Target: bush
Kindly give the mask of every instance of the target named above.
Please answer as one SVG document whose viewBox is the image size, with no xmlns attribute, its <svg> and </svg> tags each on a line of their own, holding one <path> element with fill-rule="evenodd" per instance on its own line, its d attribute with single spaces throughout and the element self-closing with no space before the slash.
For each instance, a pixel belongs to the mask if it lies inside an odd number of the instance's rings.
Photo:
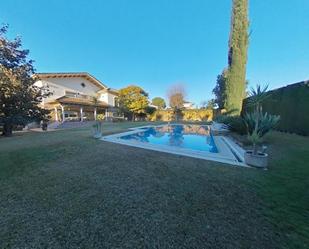
<svg viewBox="0 0 309 249">
<path fill-rule="evenodd" d="M 229 116 L 223 114 L 218 114 L 220 115 L 216 115 L 215 119 L 213 120 L 218 123 L 222 123 L 226 124 L 227 120 L 228 120 Z"/>
<path fill-rule="evenodd" d="M 174 114 L 172 110 L 158 110 L 153 113 L 154 114 L 149 115 L 149 118 L 147 118 L 151 121 L 170 121 L 174 120 Z"/>
<path fill-rule="evenodd" d="M 153 107 L 149 106 L 145 108 L 145 113 L 148 115 L 152 115 L 157 109 Z"/>
<path fill-rule="evenodd" d="M 244 121 L 242 117 L 238 116 L 233 116 L 232 118 L 231 116 L 230 123 L 228 124 L 229 126 L 231 131 L 233 131 L 241 135 L 243 135 L 247 133 L 247 129 Z"/>
<path fill-rule="evenodd" d="M 226 115 L 222 114 L 224 115 L 218 115 L 215 120 L 215 121 L 219 123 L 223 123 L 229 126 L 230 130 L 237 133 L 241 135 L 243 135 L 247 133 L 247 129 L 244 121 L 242 117 L 240 116 L 230 116 Z"/>
<path fill-rule="evenodd" d="M 104 120 L 105 119 L 105 115 L 103 114 L 98 114 L 97 116 L 97 120 L 100 121 Z"/>
<path fill-rule="evenodd" d="M 182 110 L 180 114 L 178 115 L 183 118 L 181 119 L 184 121 L 211 121 L 213 117 L 213 110 L 207 109 L 193 109 L 191 110 Z M 154 121 L 171 121 L 175 120 L 175 113 L 171 110 L 158 110 L 149 116 L 149 120 Z"/>
</svg>

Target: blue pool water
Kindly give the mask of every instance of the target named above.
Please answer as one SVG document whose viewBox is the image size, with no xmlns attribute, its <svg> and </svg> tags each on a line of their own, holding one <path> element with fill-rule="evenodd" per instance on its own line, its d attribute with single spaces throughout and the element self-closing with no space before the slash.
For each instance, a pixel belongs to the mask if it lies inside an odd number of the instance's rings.
<svg viewBox="0 0 309 249">
<path fill-rule="evenodd" d="M 217 153 L 218 151 L 213 139 L 207 126 L 195 125 L 166 125 L 162 126 L 156 127 L 151 127 L 147 128 L 142 131 L 133 134 L 127 135 L 120 137 L 120 139 L 142 142 L 157 145 L 166 145 L 175 147 L 188 149 L 202 151 L 206 151 L 214 153 Z"/>
</svg>

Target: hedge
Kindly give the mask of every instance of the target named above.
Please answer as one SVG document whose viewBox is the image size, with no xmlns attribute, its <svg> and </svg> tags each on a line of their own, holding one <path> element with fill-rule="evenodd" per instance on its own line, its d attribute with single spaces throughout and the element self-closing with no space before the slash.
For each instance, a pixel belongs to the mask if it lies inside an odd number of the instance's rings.
<svg viewBox="0 0 309 249">
<path fill-rule="evenodd" d="M 281 119 L 277 127 L 278 130 L 286 132 L 290 132 L 308 136 L 309 134 L 309 81 L 304 81 L 297 83 L 293 84 L 274 90 L 268 92 L 272 95 L 264 101 L 262 105 L 263 107 L 263 111 L 271 114 L 280 115 Z M 250 109 L 247 105 L 248 98 L 243 101 L 243 113 Z"/>
<path fill-rule="evenodd" d="M 213 110 L 207 109 L 190 109 L 186 110 L 182 110 L 180 115 L 181 117 L 180 119 L 183 121 L 211 121 L 213 118 Z M 156 112 L 151 115 L 150 115 L 149 119 L 152 121 L 171 121 L 175 120 L 175 118 L 173 110 L 157 110 Z"/>
</svg>

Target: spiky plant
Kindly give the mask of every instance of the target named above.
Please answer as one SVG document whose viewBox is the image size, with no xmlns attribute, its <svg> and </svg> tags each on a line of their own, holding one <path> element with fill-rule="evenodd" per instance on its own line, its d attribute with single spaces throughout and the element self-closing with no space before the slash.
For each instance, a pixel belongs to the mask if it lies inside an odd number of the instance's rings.
<svg viewBox="0 0 309 249">
<path fill-rule="evenodd" d="M 262 87 L 259 83 L 258 85 L 257 83 L 256 88 L 251 88 L 249 93 L 249 97 L 247 101 L 248 106 L 253 106 L 255 109 L 255 111 L 262 111 L 262 105 L 263 101 L 269 97 L 270 97 L 270 95 L 268 91 L 267 93 L 268 88 L 268 84 Z"/>
<path fill-rule="evenodd" d="M 257 146 L 262 140 L 264 136 L 276 126 L 280 119 L 280 116 L 276 115 L 272 115 L 267 113 L 263 114 L 261 110 L 257 110 L 259 111 L 255 111 L 252 113 L 246 113 L 244 117 L 244 121 L 246 125 L 248 134 L 248 141 L 252 143 L 253 147 L 253 155 L 257 155 L 258 151 L 258 147 Z"/>
<path fill-rule="evenodd" d="M 97 120 L 93 126 L 92 125 L 93 129 L 93 136 L 96 138 L 100 138 L 102 135 L 102 122 L 98 121 Z"/>
<path fill-rule="evenodd" d="M 250 93 L 250 97 L 248 100 L 248 104 L 254 108 L 254 111 L 250 113 L 246 113 L 244 116 L 244 121 L 246 125 L 247 129 L 248 137 L 249 142 L 251 142 L 253 146 L 253 154 L 255 155 L 258 153 L 257 148 L 257 144 L 261 142 L 264 135 L 266 134 L 276 126 L 280 119 L 280 116 L 276 115 L 273 115 L 266 113 L 263 114 L 262 108 L 262 104 L 265 99 L 272 95 L 267 91 L 269 85 L 262 86 L 258 84 L 256 88 L 251 88 Z"/>
</svg>

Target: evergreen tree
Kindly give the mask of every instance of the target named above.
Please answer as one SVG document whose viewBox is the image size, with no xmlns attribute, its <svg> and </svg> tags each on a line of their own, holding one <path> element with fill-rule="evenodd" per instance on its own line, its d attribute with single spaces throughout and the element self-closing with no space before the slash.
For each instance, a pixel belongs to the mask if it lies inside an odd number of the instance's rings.
<svg viewBox="0 0 309 249">
<path fill-rule="evenodd" d="M 45 120 L 48 113 L 48 111 L 38 107 L 44 97 L 48 95 L 47 90 L 34 86 L 35 80 L 32 76 L 34 72 L 33 61 L 27 59 L 29 51 L 21 49 L 21 41 L 19 37 L 11 41 L 4 36 L 7 31 L 7 26 L 0 27 L 0 123 L 3 127 L 3 135 L 8 136 L 12 135 L 12 130 L 15 125 L 25 125 L 30 122 L 35 121 Z"/>
<path fill-rule="evenodd" d="M 226 99 L 225 103 L 225 107 L 227 111 L 231 111 L 235 110 L 235 114 L 239 114 L 241 110 L 243 98 L 245 97 L 246 92 L 246 69 L 247 59 L 248 39 L 249 41 L 248 32 L 249 21 L 248 18 L 248 0 L 233 0 L 233 5 L 231 23 L 231 30 L 229 42 L 228 67 L 227 76 L 226 74 L 225 93 Z"/>
</svg>

